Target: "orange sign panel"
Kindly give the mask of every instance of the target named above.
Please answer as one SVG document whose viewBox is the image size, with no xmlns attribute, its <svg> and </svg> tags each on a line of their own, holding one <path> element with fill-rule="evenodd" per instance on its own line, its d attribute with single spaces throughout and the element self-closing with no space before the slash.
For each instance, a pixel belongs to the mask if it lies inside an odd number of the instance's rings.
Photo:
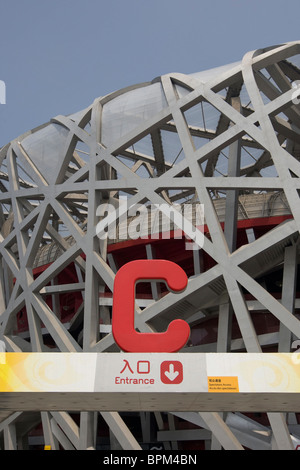
<svg viewBox="0 0 300 470">
<path fill-rule="evenodd" d="M 239 390 L 238 377 L 236 376 L 231 377 L 227 376 L 223 377 L 224 376 L 219 376 L 215 377 L 208 377 L 208 392 L 219 393 L 217 392 L 222 393 L 231 392 L 229 393 L 239 392 Z"/>
</svg>

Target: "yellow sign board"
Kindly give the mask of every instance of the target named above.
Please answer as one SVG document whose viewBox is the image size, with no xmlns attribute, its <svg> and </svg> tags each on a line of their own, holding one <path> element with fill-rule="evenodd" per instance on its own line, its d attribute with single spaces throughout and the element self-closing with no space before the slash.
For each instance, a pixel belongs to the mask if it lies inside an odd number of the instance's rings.
<svg viewBox="0 0 300 470">
<path fill-rule="evenodd" d="M 230 393 L 239 392 L 238 377 L 233 377 L 225 376 L 227 377 L 220 376 L 216 376 L 218 377 L 208 377 L 208 390 L 209 392 L 218 393 Z"/>
</svg>

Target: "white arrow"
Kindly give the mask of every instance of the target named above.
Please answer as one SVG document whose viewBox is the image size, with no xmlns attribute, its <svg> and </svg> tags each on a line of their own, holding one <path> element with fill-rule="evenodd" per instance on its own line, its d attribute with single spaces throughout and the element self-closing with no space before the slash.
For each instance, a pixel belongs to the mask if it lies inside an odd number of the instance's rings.
<svg viewBox="0 0 300 470">
<path fill-rule="evenodd" d="M 174 381 L 179 374 L 179 372 L 174 370 L 174 364 L 170 364 L 169 366 L 169 370 L 167 371 L 166 369 L 165 374 L 167 377 L 171 382 Z"/>
</svg>

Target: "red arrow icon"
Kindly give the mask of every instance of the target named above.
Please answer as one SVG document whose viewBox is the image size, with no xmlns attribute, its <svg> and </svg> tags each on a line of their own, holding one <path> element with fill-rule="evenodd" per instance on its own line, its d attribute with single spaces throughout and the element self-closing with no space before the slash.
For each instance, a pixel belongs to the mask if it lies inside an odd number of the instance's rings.
<svg viewBox="0 0 300 470">
<path fill-rule="evenodd" d="M 175 372 L 174 364 L 170 364 L 169 368 L 170 369 L 165 371 L 165 374 L 170 381 L 173 382 L 179 374 L 179 372 L 177 369 Z"/>
<path fill-rule="evenodd" d="M 182 382 L 183 378 L 183 367 L 181 362 L 177 361 L 165 361 L 161 363 L 161 381 L 166 384 L 178 384 Z"/>
</svg>

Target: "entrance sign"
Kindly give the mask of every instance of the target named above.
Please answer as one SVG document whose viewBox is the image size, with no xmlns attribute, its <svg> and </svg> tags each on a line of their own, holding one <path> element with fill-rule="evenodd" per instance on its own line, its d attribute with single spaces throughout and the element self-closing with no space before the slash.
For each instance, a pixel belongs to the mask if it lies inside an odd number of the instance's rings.
<svg viewBox="0 0 300 470">
<path fill-rule="evenodd" d="M 0 410 L 25 411 L 47 411 L 67 409 L 71 411 L 158 411 L 204 411 L 287 412 L 298 408 L 300 390 L 299 353 L 160 353 L 66 353 L 48 352 L 46 353 L 0 353 Z"/>
<path fill-rule="evenodd" d="M 186 288 L 188 280 L 186 275 L 182 268 L 173 262 L 164 260 L 137 260 L 125 264 L 117 273 L 115 277 L 113 299 L 112 332 L 114 338 L 120 349 L 126 352 L 175 352 L 184 347 L 188 340 L 190 335 L 190 327 L 184 320 L 178 319 L 174 320 L 170 323 L 167 331 L 163 333 L 140 333 L 136 331 L 134 322 L 135 302 L 135 287 L 137 282 L 142 281 L 165 281 L 169 289 L 174 292 L 181 292 Z"/>
</svg>

